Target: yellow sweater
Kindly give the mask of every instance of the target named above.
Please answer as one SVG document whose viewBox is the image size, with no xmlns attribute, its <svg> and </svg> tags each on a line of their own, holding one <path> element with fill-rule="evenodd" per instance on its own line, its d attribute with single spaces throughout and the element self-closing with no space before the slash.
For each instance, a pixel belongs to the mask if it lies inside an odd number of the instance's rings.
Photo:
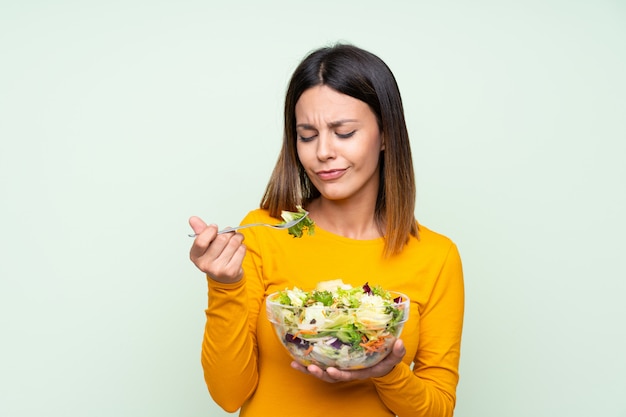
<svg viewBox="0 0 626 417">
<path fill-rule="evenodd" d="M 206 382 L 212 397 L 226 411 L 233 412 L 241 408 L 240 416 L 258 417 L 292 415 L 315 416 L 451 416 L 455 405 L 464 303 L 463 276 L 460 258 L 456 246 L 446 238 L 420 225 L 420 240 L 412 237 L 401 254 L 386 259 L 382 257 L 383 239 L 357 240 L 341 237 L 316 227 L 314 236 L 294 238 L 285 231 L 277 231 L 267 228 L 253 228 L 244 230 L 247 253 L 244 262 L 244 278 L 236 284 L 223 284 L 208 278 L 209 295 L 205 333 L 202 349 L 202 362 Z M 265 297 L 273 292 L 296 286 L 306 290 L 313 289 L 319 281 L 340 279 L 356 287 L 367 283 L 407 294 L 411 301 L 410 316 L 401 336 L 407 351 L 403 361 L 386 376 L 365 380 L 330 384 L 290 368 L 291 358 L 276 336 L 265 312 Z M 249 212 L 243 222 L 277 222 L 262 209 Z"/>
</svg>

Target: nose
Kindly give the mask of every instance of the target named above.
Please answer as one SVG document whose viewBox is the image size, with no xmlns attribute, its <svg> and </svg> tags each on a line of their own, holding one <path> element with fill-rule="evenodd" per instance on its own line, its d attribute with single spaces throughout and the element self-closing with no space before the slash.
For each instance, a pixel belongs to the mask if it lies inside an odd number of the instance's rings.
<svg viewBox="0 0 626 417">
<path fill-rule="evenodd" d="M 317 157 L 320 161 L 324 161 L 335 158 L 335 147 L 333 135 L 329 133 L 319 133 L 317 144 Z"/>
</svg>

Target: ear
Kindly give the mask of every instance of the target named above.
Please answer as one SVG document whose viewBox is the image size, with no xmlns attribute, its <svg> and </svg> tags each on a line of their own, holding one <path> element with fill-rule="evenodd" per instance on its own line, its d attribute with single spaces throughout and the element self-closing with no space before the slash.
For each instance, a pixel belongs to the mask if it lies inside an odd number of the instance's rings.
<svg viewBox="0 0 626 417">
<path fill-rule="evenodd" d="M 385 149 L 385 139 L 383 135 L 381 135 L 381 142 L 380 151 L 384 151 Z"/>
</svg>

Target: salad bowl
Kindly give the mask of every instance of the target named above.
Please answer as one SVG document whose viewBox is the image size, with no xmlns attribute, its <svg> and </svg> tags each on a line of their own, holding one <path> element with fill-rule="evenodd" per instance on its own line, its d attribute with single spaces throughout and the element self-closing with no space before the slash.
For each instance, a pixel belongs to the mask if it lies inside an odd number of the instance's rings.
<svg viewBox="0 0 626 417">
<path fill-rule="evenodd" d="M 295 361 L 305 366 L 314 364 L 324 369 L 331 367 L 347 370 L 368 368 L 380 362 L 391 352 L 394 342 L 401 334 L 404 324 L 408 318 L 410 299 L 402 293 L 383 290 L 379 287 L 370 287 L 367 283 L 362 287 L 351 287 L 342 283 L 331 287 L 318 286 L 316 290 L 308 292 L 296 288 L 273 293 L 266 298 L 267 315 L 280 341 Z"/>
</svg>

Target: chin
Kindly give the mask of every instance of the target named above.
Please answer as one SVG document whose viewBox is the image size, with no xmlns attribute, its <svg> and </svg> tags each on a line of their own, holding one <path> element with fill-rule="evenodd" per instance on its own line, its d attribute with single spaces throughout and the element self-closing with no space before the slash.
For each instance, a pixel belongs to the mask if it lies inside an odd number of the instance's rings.
<svg viewBox="0 0 626 417">
<path fill-rule="evenodd" d="M 343 193 L 336 193 L 338 192 L 333 193 L 329 193 L 321 192 L 321 198 L 325 199 L 326 200 L 338 202 L 339 201 L 347 200 L 349 199 L 351 195 Z"/>
</svg>

